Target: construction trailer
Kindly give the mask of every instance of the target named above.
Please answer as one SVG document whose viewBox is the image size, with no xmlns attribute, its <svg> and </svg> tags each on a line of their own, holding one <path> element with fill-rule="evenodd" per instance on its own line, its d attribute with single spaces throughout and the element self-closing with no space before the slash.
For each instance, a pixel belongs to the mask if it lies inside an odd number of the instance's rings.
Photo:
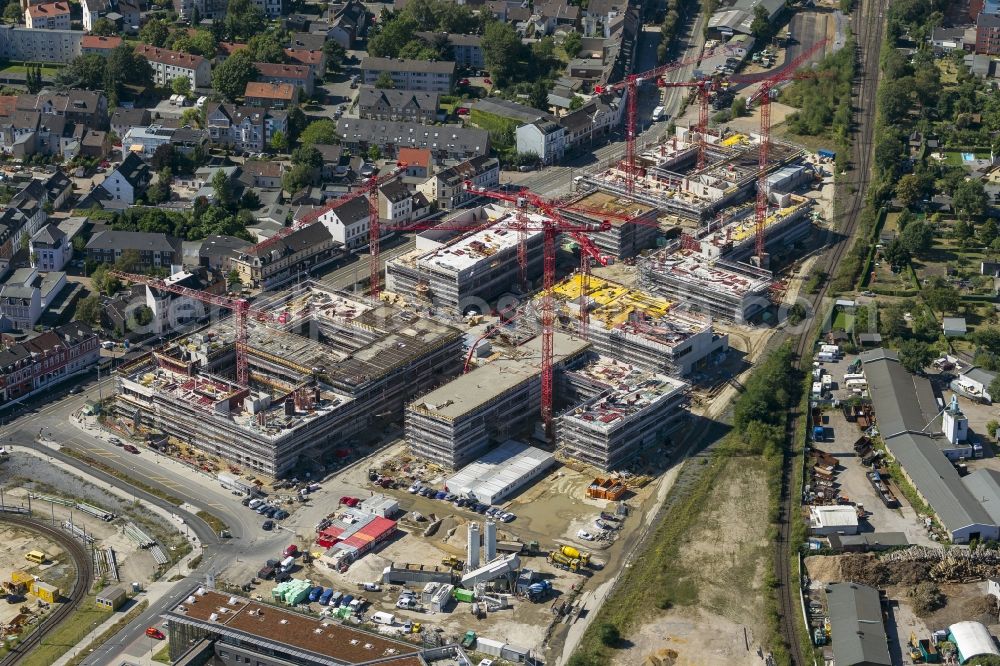
<svg viewBox="0 0 1000 666">
<path fill-rule="evenodd" d="M 520 279 L 518 214 L 512 209 L 490 206 L 485 208 L 492 221 L 489 225 L 451 240 L 445 245 L 427 250 L 417 250 L 387 262 L 386 268 L 386 289 L 412 301 L 432 305 L 446 314 L 461 315 L 472 309 L 478 312 L 488 312 L 495 300 L 517 288 Z M 526 275 L 529 280 L 536 280 L 542 274 L 544 232 L 540 229 L 544 218 L 536 213 L 525 213 L 530 225 L 525 233 L 526 261 Z"/>
<path fill-rule="evenodd" d="M 556 444 L 565 455 L 605 471 L 619 468 L 633 461 L 644 452 L 664 442 L 681 424 L 686 414 L 689 386 L 682 381 L 659 374 L 647 372 L 625 363 L 602 357 L 578 369 L 564 373 L 563 382 L 571 387 L 571 391 L 582 395 L 584 401 L 563 413 L 556 419 Z"/>
<path fill-rule="evenodd" d="M 449 567 L 428 566 L 415 564 L 403 564 L 399 567 L 394 563 L 383 570 L 382 583 L 403 585 L 416 584 L 424 584 L 431 582 L 453 584 L 457 581 L 453 570 Z"/>
<path fill-rule="evenodd" d="M 605 478 L 597 477 L 591 482 L 586 491 L 587 496 L 593 499 L 599 499 L 611 501 L 617 501 L 621 499 L 627 491 L 627 487 L 623 481 L 619 478 Z"/>
<path fill-rule="evenodd" d="M 743 323 L 758 315 L 770 306 L 770 290 L 775 280 L 769 271 L 745 264 L 736 264 L 719 259 L 713 260 L 692 249 L 681 248 L 674 250 L 661 250 L 639 261 L 639 274 L 641 287 L 675 302 L 684 303 L 693 310 L 728 322 Z"/>
<path fill-rule="evenodd" d="M 537 337 L 509 351 L 507 356 L 479 366 L 409 404 L 405 412 L 405 437 L 414 456 L 449 469 L 456 469 L 468 464 L 483 454 L 494 441 L 504 441 L 524 430 L 529 430 L 540 414 L 542 388 L 541 365 L 541 339 Z M 584 361 L 590 344 L 557 330 L 553 337 L 553 366 L 556 372 Z"/>
<path fill-rule="evenodd" d="M 559 315 L 557 321 L 568 330 L 577 329 L 581 299 L 589 314 L 588 338 L 597 354 L 626 362 L 642 369 L 677 376 L 685 376 L 708 363 L 713 355 L 728 351 L 728 335 L 713 330 L 711 317 L 684 310 L 676 303 L 618 283 L 592 276 L 585 280 L 577 273 L 554 285 L 553 294 Z"/>
<path fill-rule="evenodd" d="M 310 281 L 256 302 L 257 310 L 285 313 L 282 324 L 264 325 L 251 320 L 248 326 L 249 387 L 240 386 L 233 380 L 237 332 L 233 317 L 225 318 L 122 367 L 116 375 L 117 391 L 114 415 L 129 426 L 158 430 L 179 441 L 272 478 L 287 474 L 303 459 L 313 460 L 350 446 L 350 439 L 377 419 L 399 420 L 405 404 L 461 370 L 462 331 L 381 302 L 337 292 Z"/>
</svg>

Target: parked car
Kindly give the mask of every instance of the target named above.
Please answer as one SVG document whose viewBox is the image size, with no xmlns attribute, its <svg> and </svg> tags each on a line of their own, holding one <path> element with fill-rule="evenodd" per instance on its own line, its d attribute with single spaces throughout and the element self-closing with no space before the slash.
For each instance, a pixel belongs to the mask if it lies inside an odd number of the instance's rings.
<svg viewBox="0 0 1000 666">
<path fill-rule="evenodd" d="M 273 529 L 274 525 L 274 521 L 269 519 L 269 520 L 264 521 L 262 525 L 262 529 L 266 531 L 269 531 Z"/>
<path fill-rule="evenodd" d="M 347 594 L 339 600 L 339 607 L 345 607 L 349 605 L 354 598 L 353 595 Z"/>
<path fill-rule="evenodd" d="M 251 502 L 251 498 L 249 497 L 245 497 L 241 500 L 241 504 L 244 506 L 248 506 Z"/>
<path fill-rule="evenodd" d="M 285 557 L 292 556 L 299 556 L 299 550 L 297 544 L 292 543 L 283 550 L 283 554 Z"/>
<path fill-rule="evenodd" d="M 139 449 L 134 446 L 130 444 L 123 445 L 123 449 L 128 452 L 134 454 L 138 454 L 140 453 Z"/>
<path fill-rule="evenodd" d="M 412 494 L 417 494 L 422 488 L 421 484 L 415 483 L 408 488 L 408 492 Z"/>
<path fill-rule="evenodd" d="M 592 541 L 595 537 L 587 531 L 583 530 L 579 530 L 577 534 L 578 538 L 588 541 Z"/>
<path fill-rule="evenodd" d="M 309 602 L 316 602 L 324 592 L 324 588 L 321 586 L 315 586 L 310 592 L 308 598 Z"/>
<path fill-rule="evenodd" d="M 435 493 L 434 498 L 435 499 L 439 500 L 443 500 L 447 497 L 448 493 L 447 492 L 442 490 Z"/>
<path fill-rule="evenodd" d="M 282 520 L 288 517 L 290 514 L 286 511 L 280 508 L 272 517 L 277 520 Z"/>
</svg>

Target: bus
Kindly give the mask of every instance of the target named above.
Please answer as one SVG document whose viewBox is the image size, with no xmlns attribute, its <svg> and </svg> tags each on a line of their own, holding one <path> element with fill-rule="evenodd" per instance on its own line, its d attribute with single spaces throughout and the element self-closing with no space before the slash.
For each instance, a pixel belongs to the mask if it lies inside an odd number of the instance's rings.
<svg viewBox="0 0 1000 666">
<path fill-rule="evenodd" d="M 46 555 L 43 551 L 33 550 L 28 552 L 25 556 L 26 560 L 35 563 L 40 564 L 44 563 L 46 559 Z"/>
</svg>

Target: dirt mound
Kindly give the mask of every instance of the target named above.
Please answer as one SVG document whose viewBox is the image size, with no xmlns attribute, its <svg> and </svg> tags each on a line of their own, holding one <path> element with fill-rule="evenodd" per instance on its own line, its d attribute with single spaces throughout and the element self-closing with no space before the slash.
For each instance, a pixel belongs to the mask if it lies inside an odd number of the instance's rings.
<svg viewBox="0 0 1000 666">
<path fill-rule="evenodd" d="M 890 562 L 881 561 L 873 554 L 845 554 L 832 556 L 814 556 L 805 559 L 806 568 L 812 580 L 823 583 L 849 581 L 874 586 L 883 586 L 891 584 L 913 585 L 928 579 L 933 563 L 920 561 Z"/>
</svg>

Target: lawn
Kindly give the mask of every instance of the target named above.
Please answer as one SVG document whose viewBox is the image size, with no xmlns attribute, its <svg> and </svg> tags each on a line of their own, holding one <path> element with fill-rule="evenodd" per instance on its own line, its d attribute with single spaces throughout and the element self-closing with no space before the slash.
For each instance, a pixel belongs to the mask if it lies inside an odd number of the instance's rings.
<svg viewBox="0 0 1000 666">
<path fill-rule="evenodd" d="M 28 67 L 27 65 L 9 65 L 1 70 L 0 69 L 0 74 L 26 74 Z M 40 68 L 43 77 L 48 76 L 53 76 L 60 71 L 60 67 L 45 65 L 41 65 Z M 32 65 L 32 69 L 34 69 L 35 65 Z"/>
<path fill-rule="evenodd" d="M 842 310 L 838 310 L 833 321 L 833 329 L 836 330 L 853 331 L 854 323 L 855 316 Z"/>
<path fill-rule="evenodd" d="M 953 166 L 962 166 L 967 163 L 962 159 L 962 153 L 968 151 L 947 151 L 943 153 L 944 158 L 944 163 Z M 989 152 L 977 151 L 973 151 L 973 153 L 977 159 L 989 159 L 990 157 Z"/>
<path fill-rule="evenodd" d="M 78 609 L 73 613 L 51 633 L 20 662 L 24 666 L 48 666 L 79 643 L 90 632 L 110 617 L 112 613 L 96 605 L 95 596 L 89 596 Z"/>
</svg>

